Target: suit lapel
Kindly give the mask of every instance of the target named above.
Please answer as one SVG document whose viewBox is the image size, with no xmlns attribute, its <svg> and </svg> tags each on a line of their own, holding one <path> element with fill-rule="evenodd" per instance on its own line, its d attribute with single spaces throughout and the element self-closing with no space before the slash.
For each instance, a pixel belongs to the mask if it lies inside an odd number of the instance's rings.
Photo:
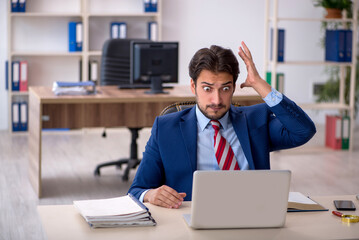
<svg viewBox="0 0 359 240">
<path fill-rule="evenodd" d="M 244 153 L 249 165 L 249 169 L 254 169 L 254 164 L 251 149 L 249 136 L 247 122 L 246 117 L 244 112 L 235 108 L 234 106 L 231 106 L 230 113 L 231 121 L 234 129 L 236 133 L 242 147 Z"/>
<path fill-rule="evenodd" d="M 186 115 L 182 116 L 180 124 L 180 127 L 182 135 L 186 148 L 187 153 L 189 158 L 192 169 L 194 172 L 197 168 L 197 123 L 195 111 L 195 107 L 193 107 Z"/>
</svg>

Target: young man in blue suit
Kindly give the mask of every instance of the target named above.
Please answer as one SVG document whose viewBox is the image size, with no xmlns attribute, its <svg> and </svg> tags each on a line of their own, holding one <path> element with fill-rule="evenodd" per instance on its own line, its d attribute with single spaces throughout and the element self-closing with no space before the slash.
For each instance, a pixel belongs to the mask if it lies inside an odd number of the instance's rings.
<svg viewBox="0 0 359 240">
<path fill-rule="evenodd" d="M 239 73 L 238 61 L 232 51 L 217 46 L 201 49 L 193 56 L 189 66 L 189 72 L 191 79 L 191 90 L 196 96 L 196 106 L 179 112 L 157 117 L 153 125 L 151 136 L 148 142 L 141 162 L 129 192 L 142 201 L 169 208 L 178 208 L 184 200 L 191 200 L 193 174 L 194 170 L 219 170 L 214 148 L 214 130 L 209 120 L 217 120 L 221 123 L 220 133 L 229 143 L 232 149 L 236 160 L 241 170 L 254 169 L 270 169 L 269 153 L 274 150 L 285 149 L 299 146 L 309 141 L 316 131 L 314 124 L 301 108 L 285 96 L 275 90 L 259 76 L 255 66 L 250 51 L 242 41 L 238 54 L 245 63 L 248 73 L 245 81 L 240 87 L 253 87 L 266 103 L 244 107 L 234 107 L 231 103 L 236 81 Z"/>
</svg>

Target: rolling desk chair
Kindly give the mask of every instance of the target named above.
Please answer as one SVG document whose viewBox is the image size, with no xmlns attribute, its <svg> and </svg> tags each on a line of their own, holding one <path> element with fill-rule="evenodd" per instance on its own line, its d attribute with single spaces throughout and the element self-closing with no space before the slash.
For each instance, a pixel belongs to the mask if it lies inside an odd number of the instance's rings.
<svg viewBox="0 0 359 240">
<path fill-rule="evenodd" d="M 160 116 L 175 112 L 181 111 L 186 109 L 189 108 L 193 107 L 196 103 L 195 101 L 187 101 L 185 102 L 180 102 L 174 103 L 170 105 L 163 109 L 161 113 L 160 112 Z"/>
<path fill-rule="evenodd" d="M 130 51 L 131 41 L 139 39 L 110 39 L 104 43 L 102 51 L 101 71 L 100 82 L 101 85 L 117 85 L 117 86 L 130 84 Z M 131 135 L 130 157 L 100 164 L 96 168 L 94 172 L 94 176 L 100 176 L 100 168 L 107 166 L 115 166 L 119 168 L 124 164 L 127 164 L 127 166 L 122 177 L 122 181 L 127 181 L 130 169 L 135 168 L 139 165 L 140 161 L 138 157 L 137 150 L 137 143 L 138 133 L 141 128 L 129 128 Z M 147 40 L 140 39 L 142 42 Z"/>
</svg>

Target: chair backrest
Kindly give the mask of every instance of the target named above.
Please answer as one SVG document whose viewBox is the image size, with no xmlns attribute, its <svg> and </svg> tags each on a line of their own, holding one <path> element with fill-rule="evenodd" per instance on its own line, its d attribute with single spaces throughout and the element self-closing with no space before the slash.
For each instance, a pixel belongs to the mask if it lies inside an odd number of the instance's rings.
<svg viewBox="0 0 359 240">
<path fill-rule="evenodd" d="M 174 103 L 164 108 L 160 114 L 160 116 L 175 112 L 181 111 L 186 109 L 189 108 L 193 107 L 196 103 L 195 101 L 187 101 L 185 102 L 180 102 Z"/>
<path fill-rule="evenodd" d="M 186 101 L 184 102 L 177 102 L 170 105 L 164 108 L 160 114 L 160 116 L 175 112 L 181 111 L 192 107 L 197 103 L 194 101 Z M 236 103 L 231 103 L 236 107 L 242 106 L 240 104 Z"/>
<path fill-rule="evenodd" d="M 130 83 L 131 51 L 131 41 L 150 41 L 145 39 L 110 39 L 104 42 L 102 53 L 100 85 L 115 85 L 128 84 Z"/>
</svg>

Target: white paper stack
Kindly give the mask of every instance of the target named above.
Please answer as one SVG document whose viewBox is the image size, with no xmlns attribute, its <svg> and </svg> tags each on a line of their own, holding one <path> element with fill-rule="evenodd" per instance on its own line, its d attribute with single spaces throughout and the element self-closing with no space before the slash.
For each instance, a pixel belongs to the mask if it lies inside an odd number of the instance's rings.
<svg viewBox="0 0 359 240">
<path fill-rule="evenodd" d="M 115 198 L 94 200 L 90 200 L 74 201 L 74 206 L 78 209 L 80 213 L 89 224 L 92 228 L 105 227 L 116 227 L 139 226 L 152 226 L 157 225 L 155 221 L 148 210 L 144 205 L 131 195 L 127 195 L 121 197 Z"/>
</svg>

